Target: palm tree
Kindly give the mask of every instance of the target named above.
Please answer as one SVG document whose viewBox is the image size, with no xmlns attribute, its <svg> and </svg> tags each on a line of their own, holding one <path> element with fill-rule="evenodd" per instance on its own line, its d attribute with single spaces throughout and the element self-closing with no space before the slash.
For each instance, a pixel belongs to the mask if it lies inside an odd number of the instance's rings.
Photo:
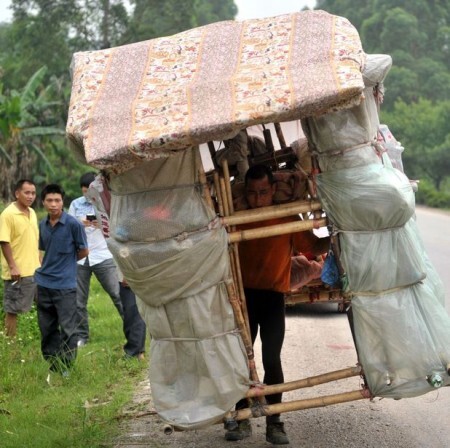
<svg viewBox="0 0 450 448">
<path fill-rule="evenodd" d="M 12 198 L 14 184 L 18 179 L 31 177 L 35 173 L 34 166 L 37 161 L 42 161 L 53 172 L 53 167 L 45 153 L 48 137 L 65 135 L 62 124 L 57 121 L 54 108 L 61 105 L 59 101 L 51 101 L 52 85 L 42 88 L 42 83 L 47 70 L 45 66 L 35 72 L 21 91 L 13 90 L 4 94 L 2 85 L 0 82 L 0 176 L 2 180 L 0 190 L 0 198 L 6 202 Z"/>
</svg>

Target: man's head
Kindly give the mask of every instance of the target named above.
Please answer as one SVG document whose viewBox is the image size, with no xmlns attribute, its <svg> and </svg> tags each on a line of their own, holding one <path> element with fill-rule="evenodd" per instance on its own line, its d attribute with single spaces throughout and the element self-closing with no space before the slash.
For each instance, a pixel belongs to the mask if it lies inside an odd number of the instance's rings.
<svg viewBox="0 0 450 448">
<path fill-rule="evenodd" d="M 83 174 L 80 178 L 80 185 L 83 195 L 85 195 L 91 183 L 95 180 L 96 174 L 95 172 L 88 172 Z"/>
<path fill-rule="evenodd" d="M 42 190 L 41 194 L 41 198 L 43 205 L 50 216 L 58 217 L 62 213 L 63 207 L 63 202 L 65 193 L 62 187 L 57 184 L 49 184 Z"/>
<path fill-rule="evenodd" d="M 272 172 L 270 168 L 263 165 L 253 165 L 247 172 L 245 176 L 245 190 L 246 198 L 250 208 L 256 208 L 273 205 L 273 196 L 275 192 L 275 185 Z"/>
<path fill-rule="evenodd" d="M 28 179 L 21 179 L 16 183 L 15 188 L 15 195 L 16 201 L 21 208 L 26 208 L 32 205 L 36 198 L 36 188 L 34 182 Z"/>
</svg>

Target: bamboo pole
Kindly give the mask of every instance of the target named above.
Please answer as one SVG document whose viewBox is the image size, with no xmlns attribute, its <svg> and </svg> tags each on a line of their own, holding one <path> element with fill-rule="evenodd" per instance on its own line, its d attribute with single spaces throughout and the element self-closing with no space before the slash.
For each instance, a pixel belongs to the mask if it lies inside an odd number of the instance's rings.
<svg viewBox="0 0 450 448">
<path fill-rule="evenodd" d="M 250 388 L 245 397 L 256 397 L 262 395 L 270 395 L 314 386 L 355 376 L 360 376 L 362 371 L 361 366 L 356 366 L 319 375 L 285 383 L 273 385 L 264 385 L 261 387 Z"/>
<path fill-rule="evenodd" d="M 370 398 L 370 392 L 365 389 L 337 394 L 294 401 L 262 406 L 257 406 L 229 412 L 226 418 L 231 418 L 237 421 L 248 419 L 254 417 L 258 417 L 272 415 L 299 410 L 315 408 L 353 401 Z"/>
<path fill-rule="evenodd" d="M 249 321 L 247 308 L 245 295 L 241 271 L 239 255 L 239 250 L 237 242 L 230 245 L 233 252 L 233 256 L 236 268 L 236 271 L 238 294 L 241 300 L 241 305 L 242 311 L 244 316 L 247 329 L 250 330 L 250 326 Z"/>
<path fill-rule="evenodd" d="M 237 244 L 230 244 L 230 261 L 235 275 L 232 287 L 229 286 L 229 296 L 234 294 L 233 298 L 234 304 L 232 304 L 238 326 L 241 332 L 246 349 L 249 366 L 250 377 L 253 382 L 259 383 L 259 379 L 254 358 L 253 344 L 251 338 L 247 309 L 240 268 L 239 257 L 237 248 Z M 234 211 L 229 170 L 227 159 L 223 159 L 222 165 L 223 177 L 219 177 L 221 188 L 221 192 L 226 205 L 226 211 L 225 216 L 233 215 Z M 261 405 L 266 405 L 265 397 L 261 396 L 257 399 Z M 234 226 L 230 226 L 231 230 L 235 230 Z"/>
<path fill-rule="evenodd" d="M 219 177 L 217 171 L 214 171 L 213 176 L 213 180 L 216 193 L 216 197 L 218 205 L 219 210 L 219 214 L 220 216 L 224 216 L 224 210 L 223 201 L 222 197 L 221 192 Z"/>
<path fill-rule="evenodd" d="M 281 150 L 282 149 L 287 147 L 282 130 L 280 123 L 276 122 L 274 125 L 276 132 L 277 137 L 280 145 Z"/>
<path fill-rule="evenodd" d="M 315 211 L 322 210 L 322 204 L 318 201 L 308 201 L 303 200 L 266 207 L 239 211 L 231 216 L 222 219 L 223 225 L 238 225 L 255 222 L 281 217 L 292 216 L 297 214 Z"/>
<path fill-rule="evenodd" d="M 227 196 L 225 182 L 223 177 L 219 176 L 219 180 L 221 195 L 223 203 L 224 212 L 224 216 L 228 216 L 230 215 L 230 211 L 229 207 L 228 198 Z"/>
<path fill-rule="evenodd" d="M 320 228 L 327 225 L 327 218 L 323 218 L 318 220 L 309 220 L 292 222 L 270 226 L 254 229 L 242 230 L 229 233 L 229 243 L 232 243 L 255 239 L 265 238 L 273 236 L 291 233 Z"/>
<path fill-rule="evenodd" d="M 285 294 L 285 304 L 290 305 L 301 303 L 330 302 L 328 303 L 339 302 L 348 302 L 348 299 L 343 298 L 340 290 L 321 290 L 317 292 L 313 291 L 309 292 L 305 292 L 291 293 Z"/>
<path fill-rule="evenodd" d="M 232 194 L 230 180 L 230 176 L 229 172 L 228 161 L 224 158 L 221 164 L 222 167 L 225 186 L 228 204 L 229 214 L 230 215 L 234 213 Z"/>
<path fill-rule="evenodd" d="M 250 379 L 255 382 L 260 382 L 257 374 L 252 341 L 248 330 L 245 325 L 245 319 L 241 308 L 240 301 L 236 293 L 235 287 L 232 282 L 226 282 L 226 286 L 229 299 L 231 306 L 232 306 L 236 321 L 238 327 L 241 332 L 241 336 L 246 350 L 248 360 Z"/>
</svg>

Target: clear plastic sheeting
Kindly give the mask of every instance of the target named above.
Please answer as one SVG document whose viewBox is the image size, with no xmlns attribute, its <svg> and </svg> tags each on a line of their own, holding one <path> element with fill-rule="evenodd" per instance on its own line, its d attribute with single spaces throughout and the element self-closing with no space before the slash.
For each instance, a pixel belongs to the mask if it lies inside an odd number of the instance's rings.
<svg viewBox="0 0 450 448">
<path fill-rule="evenodd" d="M 111 209 L 111 218 L 120 224 L 115 227 L 113 237 L 120 241 L 158 241 L 162 239 L 171 238 L 184 232 L 191 232 L 208 225 L 211 217 L 201 200 L 200 186 L 187 187 L 183 186 L 167 190 L 161 190 L 124 195 L 119 197 L 113 202 L 114 206 Z M 191 221 L 187 223 L 182 222 L 185 214 L 191 215 Z"/>
<path fill-rule="evenodd" d="M 379 129 L 379 138 L 380 142 L 385 149 L 391 161 L 393 167 L 397 169 L 404 173 L 402 160 L 402 155 L 404 148 L 395 138 L 389 129 L 388 126 L 384 124 L 380 124 Z"/>
<path fill-rule="evenodd" d="M 438 375 L 443 381 L 442 385 L 450 385 L 450 378 L 445 369 L 450 360 L 450 320 L 444 308 L 434 293 L 434 288 L 427 280 L 411 287 L 402 289 L 393 293 L 367 297 L 353 297 L 352 304 L 358 353 L 370 390 L 374 395 L 393 398 L 412 397 L 436 390 L 431 383 L 434 375 Z"/>
<path fill-rule="evenodd" d="M 417 228 L 412 218 L 405 226 L 378 232 L 345 232 L 340 234 L 341 260 L 346 269 L 349 290 L 353 292 L 372 292 L 389 290 L 394 288 L 403 287 L 417 283 L 425 278 L 427 269 L 423 254 L 417 239 Z"/>
<path fill-rule="evenodd" d="M 108 245 L 119 267 L 138 298 L 139 307 L 151 335 L 150 364 L 150 379 L 155 408 L 162 419 L 178 428 L 193 429 L 219 421 L 247 391 L 249 386 L 249 375 L 247 359 L 240 335 L 236 328 L 233 312 L 226 291 L 226 282 L 230 280 L 227 234 L 202 196 L 202 186 L 199 180 L 201 161 L 198 148 L 178 153 L 172 157 L 144 163 L 120 175 L 111 175 L 111 236 L 108 240 Z"/>
<path fill-rule="evenodd" d="M 450 362 L 450 318 L 445 310 L 442 285 L 424 250 L 414 219 L 414 196 L 410 181 L 403 175 L 399 161 L 401 153 L 398 142 L 390 141 L 385 126 L 380 127 L 377 109 L 383 93 L 382 82 L 391 65 L 391 57 L 383 55 L 367 55 L 363 77 L 365 84 L 364 101 L 352 108 L 302 120 L 302 126 L 312 151 L 317 157 L 322 173 L 316 177 L 318 195 L 338 237 L 341 261 L 347 280 L 347 293 L 352 299 L 354 331 L 358 355 L 371 393 L 375 396 L 398 398 L 420 395 L 450 383 L 447 367 Z"/>
<path fill-rule="evenodd" d="M 243 384 L 248 383 L 248 378 L 242 371 L 230 369 L 230 366 L 242 365 L 242 355 L 243 349 L 240 335 L 234 331 L 235 326 L 233 312 L 227 304 L 227 297 L 225 285 L 221 284 L 210 288 L 195 296 L 173 301 L 164 307 L 145 308 L 144 317 L 152 332 L 150 374 L 154 402 L 164 406 L 157 408 L 159 413 L 166 420 L 183 427 L 185 421 L 201 423 L 190 425 L 190 429 L 217 421 L 217 415 L 223 409 L 230 408 L 230 403 L 234 404 L 237 395 L 243 393 Z M 197 325 L 200 319 L 203 325 Z M 163 362 L 155 363 L 155 359 Z"/>
<path fill-rule="evenodd" d="M 343 169 L 336 171 L 319 174 L 317 178 L 318 193 L 331 221 L 341 230 L 379 230 L 402 226 L 412 217 L 415 207 L 415 197 L 408 178 L 402 173 L 397 170 L 383 165 L 372 164 L 363 167 Z"/>
<path fill-rule="evenodd" d="M 139 268 L 134 268 L 130 265 L 135 257 L 134 245 L 118 245 L 116 241 L 109 245 L 111 252 L 124 275 L 132 286 L 133 291 L 146 303 L 151 306 L 161 306 L 177 298 L 182 298 L 196 294 L 223 280 L 228 265 L 227 236 L 225 229 L 221 228 L 217 230 L 203 232 L 180 242 L 174 242 L 178 249 L 177 254 L 162 260 L 153 262 L 152 258 L 136 252 L 136 256 L 141 262 L 147 260 L 147 264 Z M 169 248 L 169 245 L 164 242 L 153 244 Z"/>
<path fill-rule="evenodd" d="M 322 172 L 326 172 L 339 170 L 356 167 L 364 167 L 370 164 L 381 164 L 382 163 L 380 155 L 376 147 L 372 144 L 368 144 L 345 152 L 339 152 L 335 154 L 328 154 L 324 156 L 317 154 L 318 161 Z"/>
</svg>

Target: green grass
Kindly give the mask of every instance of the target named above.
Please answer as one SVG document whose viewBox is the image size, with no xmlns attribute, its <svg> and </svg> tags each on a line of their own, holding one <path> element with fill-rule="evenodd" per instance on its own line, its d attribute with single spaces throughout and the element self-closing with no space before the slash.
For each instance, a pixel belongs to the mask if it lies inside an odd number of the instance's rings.
<svg viewBox="0 0 450 448">
<path fill-rule="evenodd" d="M 0 444 L 1 448 L 56 448 L 60 447 L 85 448 L 112 446 L 114 437 L 118 434 L 119 417 L 123 406 L 130 400 L 134 387 L 147 374 L 147 363 L 123 359 L 123 349 L 124 339 L 121 321 L 110 299 L 93 279 L 89 304 L 91 339 L 89 344 L 78 351 L 78 356 L 71 377 L 65 380 L 59 374 L 51 374 L 50 385 L 46 381 L 49 365 L 43 360 L 40 350 L 40 339 L 35 309 L 19 317 L 18 336 L 14 341 L 5 338 L 3 330 L 4 315 L 0 312 Z M 4 294 L 0 285 L 0 298 Z"/>
</svg>

